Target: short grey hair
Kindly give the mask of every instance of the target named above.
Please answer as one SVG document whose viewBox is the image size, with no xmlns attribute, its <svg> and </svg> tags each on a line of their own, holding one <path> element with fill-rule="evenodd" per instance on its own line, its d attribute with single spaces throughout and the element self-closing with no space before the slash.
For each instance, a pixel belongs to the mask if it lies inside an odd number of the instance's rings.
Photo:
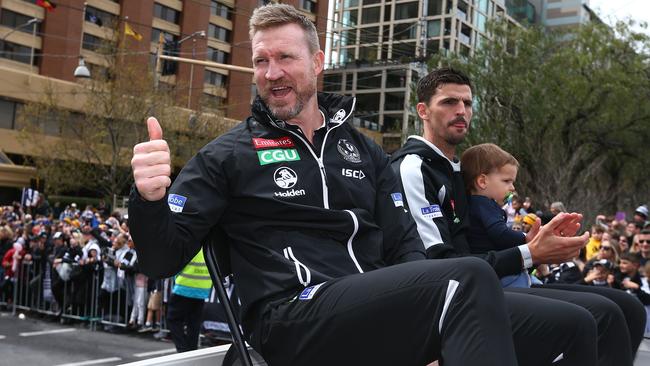
<svg viewBox="0 0 650 366">
<path fill-rule="evenodd" d="M 309 49 L 312 54 L 320 50 L 318 34 L 314 23 L 292 6 L 285 4 L 277 4 L 271 3 L 266 5 L 259 7 L 254 10 L 249 22 L 249 35 L 251 40 L 258 31 L 259 31 L 281 26 L 288 24 L 295 24 L 299 26 L 304 30 Z"/>
</svg>

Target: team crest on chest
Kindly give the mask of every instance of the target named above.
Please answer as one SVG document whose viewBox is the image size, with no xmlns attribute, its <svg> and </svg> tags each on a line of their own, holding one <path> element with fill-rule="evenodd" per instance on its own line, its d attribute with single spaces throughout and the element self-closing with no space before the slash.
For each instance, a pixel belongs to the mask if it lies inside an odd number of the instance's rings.
<svg viewBox="0 0 650 366">
<path fill-rule="evenodd" d="M 337 145 L 337 149 L 340 154 L 343 158 L 345 160 L 352 163 L 361 163 L 361 159 L 359 151 L 356 146 L 351 143 L 345 139 L 339 139 Z"/>
</svg>

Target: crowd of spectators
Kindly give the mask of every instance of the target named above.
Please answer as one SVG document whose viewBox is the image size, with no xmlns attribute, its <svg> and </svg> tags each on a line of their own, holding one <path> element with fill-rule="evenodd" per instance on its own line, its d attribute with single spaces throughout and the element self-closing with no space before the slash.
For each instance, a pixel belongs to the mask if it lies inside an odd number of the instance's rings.
<svg viewBox="0 0 650 366">
<path fill-rule="evenodd" d="M 91 306 L 95 306 L 94 315 L 107 324 L 124 324 L 127 328 L 144 332 L 158 330 L 161 318 L 162 296 L 158 295 L 162 288 L 162 281 L 149 279 L 138 270 L 137 256 L 129 230 L 127 220 L 118 212 L 110 212 L 102 202 L 96 206 L 88 205 L 81 209 L 73 202 L 64 207 L 57 203 L 52 208 L 42 196 L 35 207 L 24 207 L 18 202 L 0 208 L 0 303 L 9 308 L 15 300 L 15 287 L 28 283 L 30 305 L 38 299 L 38 306 L 54 309 L 58 316 L 66 314 L 87 315 Z"/>
<path fill-rule="evenodd" d="M 613 215 L 600 214 L 596 216 L 595 222 L 588 226 L 591 236 L 589 241 L 580 254 L 570 261 L 559 264 L 537 266 L 532 274 L 543 283 L 557 283 L 580 284 L 588 286 L 601 286 L 619 289 L 637 297 L 650 311 L 650 221 L 648 221 L 649 211 L 645 204 L 635 208 L 632 219 L 626 220 L 623 212 Z M 550 205 L 548 210 L 535 209 L 529 197 L 524 199 L 515 195 L 509 203 L 504 206 L 511 229 L 528 232 L 538 216 L 543 222 L 551 219 L 555 214 L 568 211 L 562 202 L 555 202 Z M 650 335 L 650 326 L 645 332 Z"/>
</svg>

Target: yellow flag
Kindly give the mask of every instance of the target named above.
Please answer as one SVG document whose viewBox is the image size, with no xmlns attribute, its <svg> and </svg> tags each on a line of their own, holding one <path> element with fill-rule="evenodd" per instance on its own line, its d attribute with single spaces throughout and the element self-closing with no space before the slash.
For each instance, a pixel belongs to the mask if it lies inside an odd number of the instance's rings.
<svg viewBox="0 0 650 366">
<path fill-rule="evenodd" d="M 132 29 L 130 25 L 126 22 L 125 21 L 125 26 L 124 31 L 125 35 L 128 35 L 134 38 L 135 40 L 140 41 L 142 40 L 143 36 Z"/>
</svg>

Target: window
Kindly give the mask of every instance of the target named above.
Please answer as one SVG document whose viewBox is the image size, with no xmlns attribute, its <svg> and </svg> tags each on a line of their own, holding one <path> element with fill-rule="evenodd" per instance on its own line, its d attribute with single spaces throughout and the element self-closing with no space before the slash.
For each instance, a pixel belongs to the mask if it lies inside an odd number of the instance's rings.
<svg viewBox="0 0 650 366">
<path fill-rule="evenodd" d="M 352 45 L 356 43 L 357 39 L 356 33 L 356 29 L 347 29 L 349 30 L 344 30 L 342 36 L 341 43 L 343 46 L 348 45 Z"/>
<path fill-rule="evenodd" d="M 226 52 L 221 50 L 210 47 L 208 47 L 207 55 L 207 59 L 215 62 L 220 63 L 226 64 L 229 63 L 229 53 Z"/>
<path fill-rule="evenodd" d="M 325 91 L 340 91 L 342 86 L 342 74 L 330 74 L 324 76 L 323 89 Z"/>
<path fill-rule="evenodd" d="M 407 19 L 418 18 L 418 12 L 419 2 L 411 2 L 405 3 L 397 4 L 395 10 L 395 20 Z"/>
<path fill-rule="evenodd" d="M 230 35 L 231 31 L 227 29 L 210 23 L 209 25 L 208 32 L 208 36 L 225 42 L 229 42 L 230 40 Z"/>
<path fill-rule="evenodd" d="M 365 28 L 361 28 L 360 38 L 359 42 L 362 43 L 375 43 L 379 42 L 380 38 L 379 31 L 379 27 L 369 27 Z"/>
<path fill-rule="evenodd" d="M 347 10 L 343 12 L 342 23 L 343 26 L 356 26 L 358 23 L 358 10 Z"/>
<path fill-rule="evenodd" d="M 372 7 L 370 8 L 363 8 L 362 13 L 362 24 L 366 24 L 375 23 L 379 22 L 380 18 L 380 7 Z"/>
<path fill-rule="evenodd" d="M 405 100 L 403 92 L 385 92 L 385 97 L 384 110 L 404 110 L 405 106 L 404 105 Z"/>
<path fill-rule="evenodd" d="M 117 23 L 117 16 L 114 14 L 95 8 L 91 6 L 86 6 L 85 20 L 100 26 L 114 27 Z"/>
<path fill-rule="evenodd" d="M 355 59 L 355 55 L 354 48 L 342 48 L 340 51 L 339 59 L 339 63 L 342 64 L 346 64 L 353 61 Z"/>
<path fill-rule="evenodd" d="M 358 0 L 344 0 L 344 8 L 357 7 L 359 3 Z"/>
<path fill-rule="evenodd" d="M 357 75 L 357 89 L 368 89 L 381 88 L 382 72 L 379 70 L 375 71 L 367 72 L 359 72 Z"/>
<path fill-rule="evenodd" d="M 180 13 L 176 10 L 166 6 L 154 2 L 154 17 L 165 20 L 172 23 L 178 24 L 179 20 L 179 15 Z"/>
<path fill-rule="evenodd" d="M 384 21 L 388 22 L 389 21 L 391 20 L 391 11 L 392 5 L 388 4 L 386 4 L 384 8 Z"/>
<path fill-rule="evenodd" d="M 433 16 L 442 14 L 442 0 L 430 0 L 428 1 L 427 14 L 429 16 Z"/>
<path fill-rule="evenodd" d="M 441 33 L 441 24 L 440 20 L 433 20 L 427 22 L 427 37 L 439 37 Z"/>
<path fill-rule="evenodd" d="M 363 0 L 363 5 L 377 4 L 381 3 L 381 0 Z"/>
<path fill-rule="evenodd" d="M 86 33 L 84 33 L 83 36 L 83 41 L 82 48 L 88 50 L 97 52 L 101 47 L 103 42 L 102 38 L 97 37 Z"/>
<path fill-rule="evenodd" d="M 14 28 L 17 31 L 28 33 L 32 33 L 33 31 L 34 24 L 26 24 L 33 18 L 26 15 L 14 12 L 3 8 L 0 14 L 0 24 L 1 24 L 10 28 Z M 40 22 L 35 24 L 36 28 L 36 32 L 40 32 L 41 26 Z"/>
<path fill-rule="evenodd" d="M 307 0 L 301 0 L 300 3 L 301 8 L 307 10 L 307 11 L 312 13 L 316 13 L 317 9 L 317 5 L 315 1 Z"/>
<path fill-rule="evenodd" d="M 380 105 L 380 93 L 371 93 L 369 94 L 356 94 L 357 101 L 356 106 L 357 104 L 357 110 L 361 112 L 365 112 L 368 114 L 373 114 L 370 112 L 377 112 Z M 367 119 L 372 116 L 365 115 L 367 116 L 360 116 Z"/>
<path fill-rule="evenodd" d="M 218 16 L 224 18 L 228 20 L 232 20 L 232 9 L 226 5 L 213 0 L 211 1 L 210 10 L 210 14 Z"/>
<path fill-rule="evenodd" d="M 406 75 L 406 71 L 404 70 L 388 70 L 387 75 L 386 88 L 400 88 L 405 86 Z"/>
<path fill-rule="evenodd" d="M 360 47 L 359 50 L 359 60 L 364 61 L 375 61 L 377 60 L 379 55 L 378 52 L 378 47 L 376 46 L 367 46 L 365 47 Z"/>
<path fill-rule="evenodd" d="M 211 85 L 224 88 L 226 87 L 227 79 L 227 75 L 221 74 L 213 71 L 207 70 L 205 70 L 204 82 Z"/>
<path fill-rule="evenodd" d="M 415 56 L 415 52 L 416 46 L 415 42 L 404 42 L 402 43 L 393 43 L 392 57 L 393 59 L 412 60 Z"/>
<path fill-rule="evenodd" d="M 0 128 L 9 129 L 14 129 L 15 125 L 15 121 L 16 103 L 5 99 L 0 99 Z"/>
<path fill-rule="evenodd" d="M 152 28 L 152 34 L 151 38 L 152 42 L 158 43 L 159 35 L 162 34 L 163 36 L 164 41 L 172 41 L 176 42 L 178 40 L 178 36 L 172 34 L 156 28 Z"/>
<path fill-rule="evenodd" d="M 396 24 L 394 27 L 393 39 L 396 40 L 416 39 L 417 23 L 403 23 L 401 24 Z"/>
</svg>

